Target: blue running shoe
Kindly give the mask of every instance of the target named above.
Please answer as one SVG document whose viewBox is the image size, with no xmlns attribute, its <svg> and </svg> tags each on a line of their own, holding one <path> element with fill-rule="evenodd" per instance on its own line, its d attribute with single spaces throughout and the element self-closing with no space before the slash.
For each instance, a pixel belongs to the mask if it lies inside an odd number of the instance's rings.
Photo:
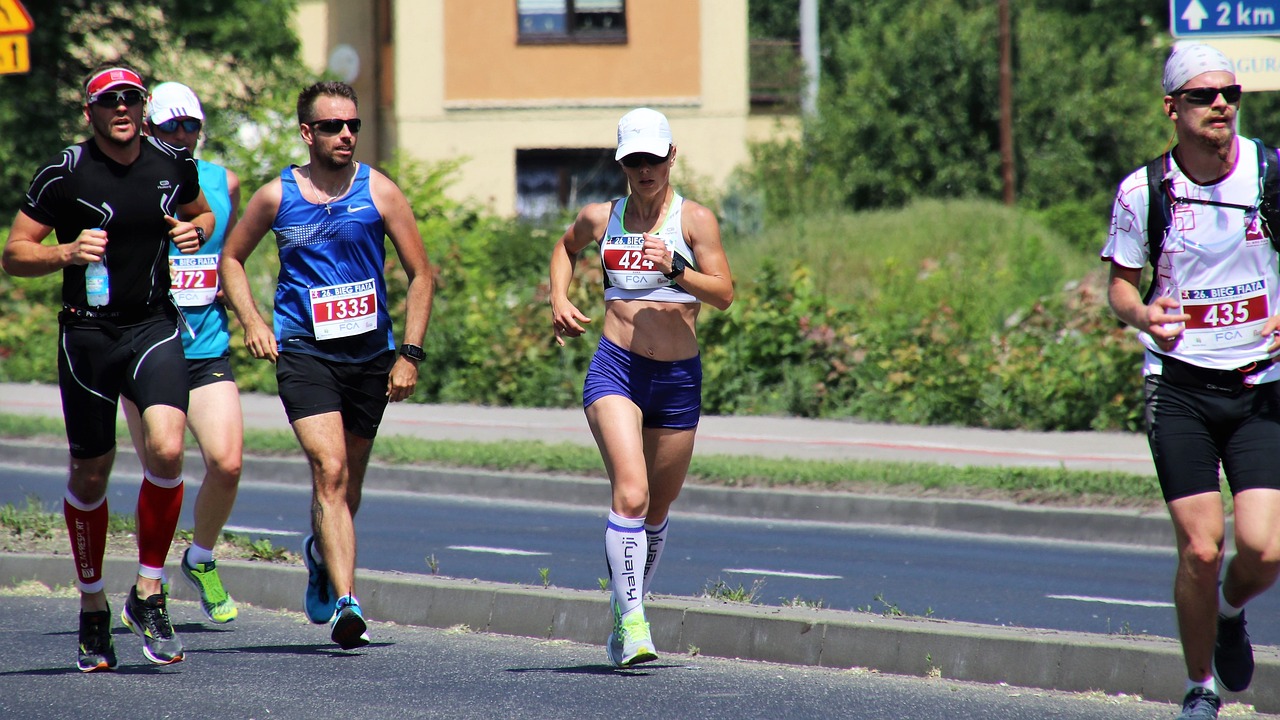
<svg viewBox="0 0 1280 720">
<path fill-rule="evenodd" d="M 333 617 L 331 639 L 345 650 L 350 650 L 370 644 L 370 639 L 367 633 L 367 625 L 364 619 L 357 599 L 349 595 L 338 600 L 337 609 Z"/>
<path fill-rule="evenodd" d="M 327 570 L 323 564 L 318 563 L 313 559 L 312 550 L 314 543 L 314 535 L 308 535 L 303 541 L 303 556 L 309 575 L 304 598 L 305 613 L 311 622 L 317 624 L 328 623 L 334 618 L 337 598 L 335 590 L 331 584 Z"/>
</svg>

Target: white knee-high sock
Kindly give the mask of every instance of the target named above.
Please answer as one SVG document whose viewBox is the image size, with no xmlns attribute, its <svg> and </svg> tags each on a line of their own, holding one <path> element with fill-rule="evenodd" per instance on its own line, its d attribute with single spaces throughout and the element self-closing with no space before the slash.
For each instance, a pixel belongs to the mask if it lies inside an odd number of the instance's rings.
<svg viewBox="0 0 1280 720">
<path fill-rule="evenodd" d="M 626 615 L 642 604 L 646 552 L 643 518 L 625 518 L 610 511 L 605 536 L 605 549 L 612 587 L 612 594 L 621 614 Z"/>
<path fill-rule="evenodd" d="M 647 551 L 643 585 L 643 592 L 647 594 L 651 590 L 653 577 L 664 549 L 669 523 L 669 517 L 659 526 L 644 524 L 647 541 Z"/>
</svg>

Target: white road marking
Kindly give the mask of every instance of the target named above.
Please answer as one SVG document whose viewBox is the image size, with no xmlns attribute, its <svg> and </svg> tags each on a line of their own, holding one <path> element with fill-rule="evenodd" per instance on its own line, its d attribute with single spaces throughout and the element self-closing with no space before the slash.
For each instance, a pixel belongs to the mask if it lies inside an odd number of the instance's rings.
<svg viewBox="0 0 1280 720">
<path fill-rule="evenodd" d="M 227 525 L 222 529 L 227 532 L 252 534 L 263 535 L 270 535 L 296 537 L 303 535 L 303 533 L 294 531 L 288 531 L 232 525 Z"/>
<path fill-rule="evenodd" d="M 748 568 L 726 568 L 721 572 L 794 578 L 820 580 L 827 580 L 842 579 L 843 576 L 793 572 Z"/>
<path fill-rule="evenodd" d="M 481 546 L 457 545 L 453 546 L 448 546 L 448 549 L 471 552 L 518 556 L 542 556 L 549 555 L 552 553 L 544 552 L 527 551 L 517 549 Z"/>
<path fill-rule="evenodd" d="M 1115 598 L 1071 595 L 1051 595 L 1045 596 L 1050 599 L 1067 600 L 1107 604 L 1137 606 L 1138 607 L 1165 608 L 1174 608 L 1174 603 L 1163 601 L 1131 600 Z"/>
</svg>

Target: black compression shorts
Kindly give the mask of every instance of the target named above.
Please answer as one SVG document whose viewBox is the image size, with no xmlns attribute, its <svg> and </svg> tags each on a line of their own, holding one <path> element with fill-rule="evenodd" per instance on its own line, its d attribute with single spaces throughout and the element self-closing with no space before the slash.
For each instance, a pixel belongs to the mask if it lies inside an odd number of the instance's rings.
<svg viewBox="0 0 1280 720">
<path fill-rule="evenodd" d="M 115 447 L 118 398 L 123 395 L 135 403 L 141 412 L 154 405 L 172 406 L 186 412 L 188 407 L 188 369 L 175 318 L 163 317 L 140 324 L 122 327 L 104 321 L 76 321 L 64 323 L 60 330 L 58 366 L 65 425 L 72 457 L 82 459 L 100 457 Z"/>
</svg>

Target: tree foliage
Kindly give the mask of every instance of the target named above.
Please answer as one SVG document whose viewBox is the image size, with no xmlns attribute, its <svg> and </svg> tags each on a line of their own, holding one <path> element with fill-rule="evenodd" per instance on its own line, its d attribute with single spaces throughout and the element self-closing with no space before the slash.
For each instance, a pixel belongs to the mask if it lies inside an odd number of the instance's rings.
<svg viewBox="0 0 1280 720">
<path fill-rule="evenodd" d="M 1000 167 L 998 9 L 990 0 L 820 0 L 821 87 L 817 115 L 806 120 L 803 141 L 755 148 L 754 184 L 769 215 L 785 214 L 828 202 L 854 209 L 901 205 L 918 196 L 1000 198 L 1002 191 Z M 1104 218 L 1114 189 L 1123 176 L 1167 147 L 1172 129 L 1162 111 L 1160 81 L 1163 63 L 1170 49 L 1168 3 L 1161 0 L 1023 0 L 1011 2 L 1013 42 L 1013 131 L 1018 202 L 1033 208 L 1051 208 L 1065 216 L 1079 216 L 1079 208 Z M 794 38 L 798 32 L 795 0 L 750 0 L 751 36 Z M 1280 143 L 1280 98 L 1277 93 L 1249 93 L 1242 106 L 1242 133 Z"/>
<path fill-rule="evenodd" d="M 190 85 L 200 97 L 208 115 L 205 156 L 229 163 L 249 185 L 269 172 L 258 164 L 272 163 L 293 144 L 278 138 L 292 129 L 291 122 L 279 128 L 282 118 L 292 118 L 292 101 L 300 87 L 310 80 L 299 59 L 299 42 L 288 21 L 296 6 L 296 0 L 44 0 L 25 3 L 36 26 L 30 38 L 31 72 L 0 78 L 0 206 L 16 209 L 34 171 L 60 149 L 87 136 L 83 111 L 83 83 L 88 72 L 101 62 L 121 62 L 137 68 L 149 84 L 172 79 Z"/>
</svg>

